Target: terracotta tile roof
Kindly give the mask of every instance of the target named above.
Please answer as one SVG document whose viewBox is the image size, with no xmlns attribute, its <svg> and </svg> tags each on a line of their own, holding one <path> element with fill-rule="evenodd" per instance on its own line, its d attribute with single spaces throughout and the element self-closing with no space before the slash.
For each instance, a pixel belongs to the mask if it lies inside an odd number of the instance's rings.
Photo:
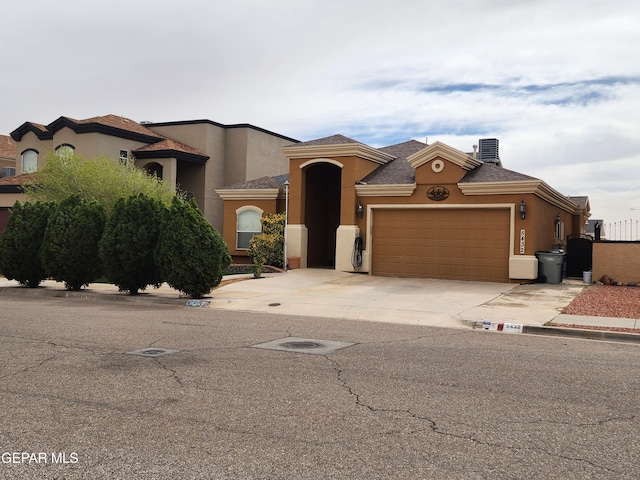
<svg viewBox="0 0 640 480">
<path fill-rule="evenodd" d="M 415 182 L 415 169 L 410 165 L 406 159 L 410 155 L 419 151 L 428 146 L 421 142 L 414 140 L 386 147 L 380 148 L 380 150 L 397 158 L 380 167 L 362 179 L 362 182 L 368 184 L 411 184 Z"/>
<path fill-rule="evenodd" d="M 187 153 L 195 155 L 204 156 L 208 158 L 207 154 L 198 150 L 176 141 L 171 139 L 166 138 L 158 142 L 141 147 L 135 150 L 134 153 L 139 152 L 168 151 L 167 150 Z"/>
<path fill-rule="evenodd" d="M 12 185 L 19 186 L 24 184 L 27 180 L 31 180 L 34 178 L 33 174 L 21 174 L 16 176 L 6 177 L 0 178 L 0 185 Z"/>
<path fill-rule="evenodd" d="M 17 148 L 15 143 L 11 137 L 6 135 L 0 135 L 0 157 L 6 157 L 10 158 L 15 159 L 16 155 L 16 148 Z"/>
<path fill-rule="evenodd" d="M 93 123 L 107 126 L 145 135 L 154 136 L 158 138 L 164 138 L 163 136 L 139 123 L 133 120 L 124 117 L 111 114 L 94 117 L 82 120 L 75 120 L 68 117 L 64 117 L 78 124 L 91 124 Z"/>
<path fill-rule="evenodd" d="M 459 182 L 464 183 L 501 182 L 508 182 L 532 180 L 538 180 L 537 178 L 506 169 L 491 163 L 483 163 L 483 164 L 466 173 L 466 175 Z"/>
</svg>

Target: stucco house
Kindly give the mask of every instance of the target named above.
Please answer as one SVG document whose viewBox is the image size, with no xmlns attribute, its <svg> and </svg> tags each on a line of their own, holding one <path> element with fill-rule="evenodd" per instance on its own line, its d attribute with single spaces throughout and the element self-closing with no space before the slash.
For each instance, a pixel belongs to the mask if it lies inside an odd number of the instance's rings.
<svg viewBox="0 0 640 480">
<path fill-rule="evenodd" d="M 208 120 L 177 121 L 160 123 L 138 122 L 116 115 L 107 115 L 80 120 L 62 116 L 47 125 L 27 121 L 11 133 L 11 140 L 15 143 L 14 158 L 17 177 L 0 180 L 0 219 L 8 216 L 8 210 L 17 199 L 24 200 L 20 187 L 25 175 L 43 168 L 49 153 L 70 149 L 86 158 L 106 156 L 119 160 L 134 157 L 137 166 L 157 174 L 159 178 L 191 194 L 211 224 L 220 231 L 222 227 L 223 201 L 215 192 L 215 188 L 265 175 L 273 175 L 288 168 L 288 160 L 280 148 L 297 140 L 248 124 L 225 125 Z"/>
<path fill-rule="evenodd" d="M 282 149 L 288 160 L 288 174 L 269 176 L 216 189 L 224 203 L 223 235 L 237 261 L 247 255 L 248 239 L 260 229 L 259 218 L 264 214 L 287 211 L 286 245 L 287 257 L 298 257 L 301 267 L 326 267 L 348 272 L 366 272 L 377 275 L 506 282 L 537 279 L 538 274 L 536 251 L 561 247 L 569 234 L 584 233 L 590 207 L 587 197 L 566 197 L 543 181 L 502 167 L 496 139 L 481 139 L 479 152 L 466 153 L 439 142 L 430 145 L 414 140 L 382 148 L 374 148 L 341 135 L 286 146 Z"/>
<path fill-rule="evenodd" d="M 7 176 L 9 176 L 8 173 L 7 168 L 15 168 L 16 144 L 10 136 L 0 135 L 0 178 Z"/>
</svg>

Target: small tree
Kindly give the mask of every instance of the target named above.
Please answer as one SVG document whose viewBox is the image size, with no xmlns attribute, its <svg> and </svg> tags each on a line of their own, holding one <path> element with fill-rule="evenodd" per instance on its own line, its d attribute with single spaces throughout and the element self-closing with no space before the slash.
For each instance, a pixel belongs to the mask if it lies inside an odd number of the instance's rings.
<svg viewBox="0 0 640 480">
<path fill-rule="evenodd" d="M 78 195 L 74 195 L 60 202 L 54 210 L 48 222 L 40 254 L 44 268 L 48 275 L 59 281 L 63 281 L 68 290 L 78 290 L 99 278 L 103 273 L 98 251 L 98 243 L 103 233 L 105 221 L 105 213 L 103 208 L 94 202 L 89 202 L 83 199 Z"/>
<path fill-rule="evenodd" d="M 144 290 L 148 284 L 158 286 L 162 281 L 159 270 L 155 262 L 154 256 L 159 234 L 162 205 L 156 200 L 141 194 L 125 199 L 120 199 L 116 204 L 113 212 L 105 227 L 105 231 L 99 243 L 99 253 L 105 269 L 105 274 L 109 280 L 119 287 L 120 291 L 127 291 L 132 295 L 136 295 L 139 290 Z"/>
<path fill-rule="evenodd" d="M 194 200 L 187 202 L 174 198 L 170 209 L 165 211 L 165 218 L 161 228 L 156 257 L 162 276 L 166 282 L 174 288 L 183 292 L 193 298 L 199 298 L 208 293 L 219 284 L 231 261 L 227 246 L 220 235 L 208 222 L 198 208 Z"/>
<path fill-rule="evenodd" d="M 103 207 L 109 217 L 118 199 L 143 194 L 159 201 L 168 207 L 176 194 L 170 186 L 136 166 L 133 160 L 122 163 L 116 159 L 105 157 L 89 159 L 73 154 L 61 157 L 51 153 L 47 158 L 45 167 L 33 174 L 33 178 L 24 185 L 25 193 L 29 199 L 34 200 L 60 202 L 72 195 L 78 195 L 85 200 L 95 202 Z"/>
<path fill-rule="evenodd" d="M 0 272 L 8 278 L 17 280 L 21 285 L 31 288 L 37 287 L 46 277 L 39 254 L 43 240 L 48 219 L 54 207 L 52 204 L 39 202 L 33 203 L 27 202 L 22 206 L 18 200 L 13 207 L 6 228 L 0 237 Z"/>
<path fill-rule="evenodd" d="M 250 241 L 250 247 L 248 253 L 254 265 L 254 270 L 261 270 L 264 264 L 275 266 L 282 267 L 284 263 L 284 239 L 285 217 L 285 213 L 277 213 L 275 214 L 269 214 L 261 218 L 262 228 L 262 233 L 254 235 Z"/>
</svg>

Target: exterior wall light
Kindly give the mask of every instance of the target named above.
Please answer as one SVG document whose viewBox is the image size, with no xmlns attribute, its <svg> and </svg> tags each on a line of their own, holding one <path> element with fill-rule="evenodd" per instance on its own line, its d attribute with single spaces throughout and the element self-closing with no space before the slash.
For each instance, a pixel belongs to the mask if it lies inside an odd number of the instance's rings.
<svg viewBox="0 0 640 480">
<path fill-rule="evenodd" d="M 364 215 L 364 209 L 362 203 L 358 203 L 356 207 L 356 213 L 359 218 L 362 219 Z"/>
<path fill-rule="evenodd" d="M 519 205 L 519 209 L 520 215 L 522 219 L 525 219 L 526 215 L 526 205 L 523 199 L 521 199 L 521 201 Z"/>
</svg>

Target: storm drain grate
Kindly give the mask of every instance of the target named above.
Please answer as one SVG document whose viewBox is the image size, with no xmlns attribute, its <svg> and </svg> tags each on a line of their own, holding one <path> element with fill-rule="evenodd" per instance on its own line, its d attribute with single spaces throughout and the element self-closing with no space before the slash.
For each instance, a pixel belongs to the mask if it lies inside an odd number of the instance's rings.
<svg viewBox="0 0 640 480">
<path fill-rule="evenodd" d="M 179 352 L 179 350 L 172 350 L 160 348 L 147 348 L 128 352 L 124 354 L 141 356 L 148 357 L 157 357 L 170 354 Z"/>
<path fill-rule="evenodd" d="M 351 343 L 327 340 L 309 339 L 294 337 L 288 337 L 250 346 L 252 348 L 257 348 L 271 350 L 292 352 L 309 354 L 324 355 L 353 345 L 356 343 Z"/>
</svg>

